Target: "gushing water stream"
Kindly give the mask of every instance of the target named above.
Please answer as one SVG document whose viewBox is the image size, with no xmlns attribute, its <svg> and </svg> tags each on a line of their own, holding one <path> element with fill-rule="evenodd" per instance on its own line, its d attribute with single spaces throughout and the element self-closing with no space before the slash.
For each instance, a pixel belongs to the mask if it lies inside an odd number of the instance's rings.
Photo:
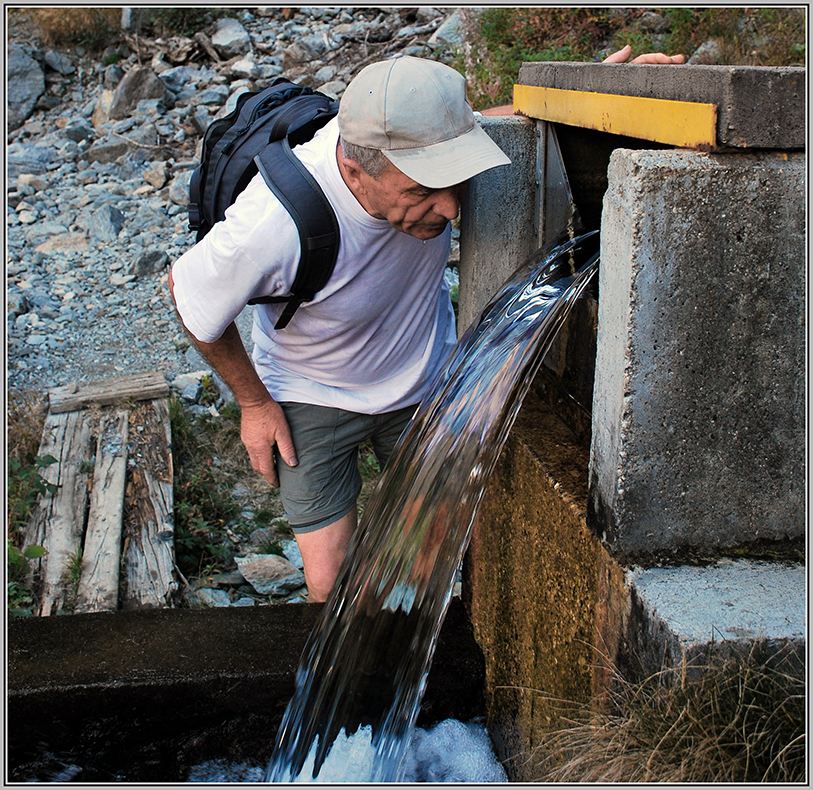
<svg viewBox="0 0 813 790">
<path fill-rule="evenodd" d="M 397 782 L 402 778 L 403 762 L 420 704 L 433 652 L 482 496 L 529 386 L 570 309 L 597 271 L 596 232 L 569 239 L 564 235 L 538 252 L 504 285 L 460 341 L 399 442 L 369 504 L 334 587 L 305 648 L 298 672 L 296 691 L 286 711 L 265 782 Z"/>
</svg>

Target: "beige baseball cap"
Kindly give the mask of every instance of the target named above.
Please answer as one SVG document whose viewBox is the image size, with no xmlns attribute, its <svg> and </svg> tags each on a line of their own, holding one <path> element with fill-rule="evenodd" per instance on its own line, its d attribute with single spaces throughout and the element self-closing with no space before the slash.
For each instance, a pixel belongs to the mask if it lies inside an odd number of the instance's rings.
<svg viewBox="0 0 813 790">
<path fill-rule="evenodd" d="M 442 188 L 458 184 L 492 167 L 510 164 L 510 160 L 478 125 L 466 97 L 465 79 L 457 71 L 439 62 L 408 56 L 402 56 L 391 60 L 375 63 L 364 68 L 349 85 L 341 99 L 338 120 L 341 136 L 349 143 L 379 150 L 400 170 L 419 184 L 432 188 Z"/>
</svg>

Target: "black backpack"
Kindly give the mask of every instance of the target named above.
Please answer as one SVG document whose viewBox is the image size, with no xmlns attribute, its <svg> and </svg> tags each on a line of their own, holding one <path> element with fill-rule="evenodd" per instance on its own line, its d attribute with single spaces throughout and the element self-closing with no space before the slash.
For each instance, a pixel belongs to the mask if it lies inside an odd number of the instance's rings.
<svg viewBox="0 0 813 790">
<path fill-rule="evenodd" d="M 213 122 L 205 132 L 200 163 L 193 173 L 190 184 L 189 229 L 197 231 L 197 241 L 201 240 L 217 222 L 223 219 L 226 211 L 259 170 L 267 184 L 291 215 L 298 228 L 301 245 L 301 256 L 290 296 L 276 297 L 265 296 L 250 300 L 248 304 L 288 302 L 275 327 L 280 330 L 286 326 L 300 304 L 311 300 L 330 278 L 338 254 L 339 228 L 335 213 L 321 188 L 292 152 L 293 147 L 308 140 L 338 112 L 338 101 L 278 76 L 271 85 L 263 90 L 241 94 L 232 113 Z"/>
</svg>

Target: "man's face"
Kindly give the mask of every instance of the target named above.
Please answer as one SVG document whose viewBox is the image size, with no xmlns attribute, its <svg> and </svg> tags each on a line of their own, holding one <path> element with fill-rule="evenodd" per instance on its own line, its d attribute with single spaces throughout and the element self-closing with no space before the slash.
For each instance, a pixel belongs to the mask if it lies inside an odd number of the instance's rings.
<svg viewBox="0 0 813 790">
<path fill-rule="evenodd" d="M 441 189 L 433 189 L 420 185 L 390 163 L 385 171 L 373 179 L 352 160 L 343 159 L 347 184 L 365 210 L 374 217 L 388 220 L 395 229 L 422 240 L 437 237 L 443 232 L 448 222 L 456 218 L 459 212 L 461 196 L 465 187 L 464 183 Z"/>
</svg>

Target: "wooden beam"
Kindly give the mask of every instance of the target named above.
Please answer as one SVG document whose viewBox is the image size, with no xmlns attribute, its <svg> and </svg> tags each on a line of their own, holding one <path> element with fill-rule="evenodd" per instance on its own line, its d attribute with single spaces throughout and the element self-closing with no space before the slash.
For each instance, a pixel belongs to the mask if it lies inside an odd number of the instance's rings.
<svg viewBox="0 0 813 790">
<path fill-rule="evenodd" d="M 56 493 L 42 496 L 26 530 L 25 545 L 39 545 L 47 549 L 47 555 L 29 562 L 32 568 L 35 588 L 40 591 L 39 604 L 34 613 L 45 617 L 65 609 L 73 592 L 68 579 L 72 559 L 80 552 L 87 508 L 89 472 L 88 460 L 92 455 L 92 427 L 84 411 L 47 416 L 39 452 L 39 457 L 52 456 L 57 462 L 42 469 L 40 473 L 45 480 L 57 487 Z"/>
<path fill-rule="evenodd" d="M 95 466 L 88 523 L 84 546 L 75 612 L 115 611 L 118 607 L 119 570 L 120 566 L 125 479 L 126 475 L 129 414 L 128 409 L 102 414 L 98 436 Z"/>
<path fill-rule="evenodd" d="M 668 100 L 600 93 L 566 90 L 535 86 L 514 85 L 514 110 L 532 118 L 586 128 L 688 148 L 710 149 L 716 147 L 717 106 L 712 104 Z"/>
<path fill-rule="evenodd" d="M 156 371 L 98 381 L 74 383 L 49 390 L 50 412 L 55 414 L 73 411 L 85 408 L 93 403 L 100 406 L 120 404 L 129 400 L 138 401 L 156 398 L 167 397 L 169 393 L 169 387 L 162 373 Z"/>
<path fill-rule="evenodd" d="M 156 399 L 138 405 L 131 414 L 130 443 L 130 461 L 125 507 L 124 590 L 121 605 L 123 609 L 158 608 L 167 606 L 176 587 L 174 579 L 174 517 L 173 474 L 168 403 L 166 399 Z"/>
</svg>

